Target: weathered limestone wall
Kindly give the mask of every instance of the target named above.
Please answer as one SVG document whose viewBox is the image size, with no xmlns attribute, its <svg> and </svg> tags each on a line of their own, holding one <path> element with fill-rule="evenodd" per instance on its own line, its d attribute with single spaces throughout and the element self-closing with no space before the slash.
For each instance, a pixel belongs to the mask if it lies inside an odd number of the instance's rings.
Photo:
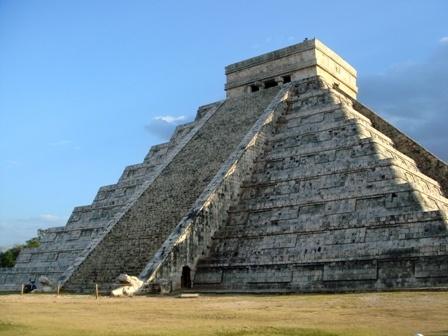
<svg viewBox="0 0 448 336">
<path fill-rule="evenodd" d="M 164 169 L 154 181 L 135 201 L 120 219 L 90 251 L 83 261 L 72 270 L 63 287 L 68 290 L 81 291 L 98 282 L 104 288 L 109 288 L 117 276 L 122 272 L 134 275 L 139 274 L 181 219 L 188 211 L 222 165 L 277 92 L 277 87 L 254 94 L 226 100 Z"/>
<path fill-rule="evenodd" d="M 263 86 L 263 81 L 271 79 L 278 81 L 283 81 L 282 76 L 289 75 L 292 80 L 298 80 L 311 77 L 318 75 L 324 78 L 330 83 L 335 83 L 348 94 L 353 97 L 356 97 L 357 90 L 356 81 L 356 70 L 334 52 L 319 41 L 315 39 L 311 39 L 298 44 L 271 52 L 236 63 L 230 65 L 226 67 L 227 82 L 225 87 L 227 92 L 227 97 L 234 97 L 248 92 L 249 86 L 254 84 Z"/>
<path fill-rule="evenodd" d="M 252 175 L 243 183 L 240 198 L 230 210 L 227 223 L 214 235 L 210 252 L 199 261 L 195 268 L 193 288 L 206 291 L 293 292 L 376 290 L 407 288 L 448 287 L 448 199 L 444 198 L 439 184 L 419 171 L 415 161 L 397 150 L 392 140 L 373 127 L 370 120 L 351 107 L 352 103 L 344 96 L 331 89 L 332 83 L 328 84 L 320 77 L 294 83 L 289 96 L 290 107 L 285 115 L 279 119 L 262 155 L 258 157 Z"/>
<path fill-rule="evenodd" d="M 277 119 L 286 108 L 284 101 L 287 99 L 288 86 L 284 86 L 260 117 L 198 199 L 194 206 L 176 227 L 145 268 L 139 277 L 145 280 L 149 288 L 151 284 L 157 283 L 164 287 L 164 291 L 176 290 L 181 288 L 182 267 L 188 266 L 194 277 L 195 267 L 199 259 L 208 253 L 214 235 L 228 220 L 227 214 L 230 206 L 238 200 L 241 183 L 251 175 L 255 160 L 264 150 L 266 139 L 273 131 L 273 127 Z"/>
<path fill-rule="evenodd" d="M 363 115 L 370 119 L 374 128 L 391 138 L 397 150 L 413 159 L 422 173 L 439 182 L 446 198 L 448 195 L 448 165 L 444 162 L 428 151 L 415 141 L 386 121 L 377 114 L 364 105 L 348 96 L 346 97 L 352 100 L 353 108 Z M 336 89 L 340 93 L 344 94 L 344 92 Z"/>
</svg>

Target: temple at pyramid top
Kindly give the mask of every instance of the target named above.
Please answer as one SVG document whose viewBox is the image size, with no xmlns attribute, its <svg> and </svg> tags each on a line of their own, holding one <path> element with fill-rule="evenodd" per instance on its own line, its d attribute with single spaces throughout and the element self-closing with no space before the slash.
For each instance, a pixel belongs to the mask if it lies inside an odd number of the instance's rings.
<svg viewBox="0 0 448 336">
<path fill-rule="evenodd" d="M 356 70 L 337 54 L 317 39 L 306 39 L 301 43 L 297 44 L 244 60 L 227 66 L 225 70 L 227 81 L 225 88 L 228 97 L 235 97 L 250 92 L 254 92 L 289 82 L 319 75 L 329 83 L 336 84 L 342 90 L 350 96 L 356 98 L 357 91 L 356 78 Z"/>
</svg>

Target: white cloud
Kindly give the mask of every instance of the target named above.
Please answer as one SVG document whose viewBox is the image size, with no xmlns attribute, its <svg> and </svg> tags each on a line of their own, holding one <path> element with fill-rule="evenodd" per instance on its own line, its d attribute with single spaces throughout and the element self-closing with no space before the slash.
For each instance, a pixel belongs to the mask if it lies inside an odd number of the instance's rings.
<svg viewBox="0 0 448 336">
<path fill-rule="evenodd" d="M 45 220 L 51 222 L 57 222 L 61 220 L 62 219 L 58 216 L 51 214 L 43 214 L 38 216 L 40 219 Z"/>
<path fill-rule="evenodd" d="M 72 141 L 63 139 L 53 142 L 49 143 L 50 146 L 57 147 L 64 146 L 72 144 Z"/>
<path fill-rule="evenodd" d="M 19 162 L 15 160 L 6 160 L 5 163 L 8 166 L 16 166 L 20 165 L 20 162 Z"/>
<path fill-rule="evenodd" d="M 166 122 L 171 124 L 176 123 L 182 121 L 186 119 L 186 117 L 182 115 L 183 116 L 176 116 L 167 115 L 163 116 L 158 116 L 154 118 L 154 120 L 158 120 Z"/>
<path fill-rule="evenodd" d="M 79 150 L 82 148 L 80 146 L 75 144 L 73 141 L 64 139 L 63 139 L 48 143 L 49 146 L 56 148 L 67 148 L 78 151 Z"/>
<path fill-rule="evenodd" d="M 180 116 L 165 115 L 159 116 L 153 118 L 145 127 L 148 132 L 157 137 L 164 140 L 168 140 L 173 133 L 176 126 L 187 121 L 187 117 L 183 115 Z"/>
<path fill-rule="evenodd" d="M 444 36 L 446 37 L 443 37 L 438 41 L 443 44 L 448 44 L 448 36 Z"/>
</svg>

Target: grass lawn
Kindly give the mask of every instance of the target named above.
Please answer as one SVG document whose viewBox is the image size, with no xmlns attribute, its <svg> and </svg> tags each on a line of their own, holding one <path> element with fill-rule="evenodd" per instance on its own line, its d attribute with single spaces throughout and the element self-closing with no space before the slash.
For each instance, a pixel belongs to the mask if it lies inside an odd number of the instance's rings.
<svg viewBox="0 0 448 336">
<path fill-rule="evenodd" d="M 140 297 L 116 299 L 105 297 L 95 300 L 94 296 L 16 295 L 0 295 L 0 335 L 53 335 L 57 336 L 78 335 L 121 335 L 125 336 L 156 335 L 214 335 L 221 336 L 290 335 L 313 336 L 360 335 L 407 335 L 412 336 L 419 332 L 426 336 L 437 336 L 448 335 L 448 292 L 396 292 L 392 293 L 374 293 L 330 295 L 238 295 L 204 296 L 197 298 L 183 299 L 172 297 Z"/>
</svg>

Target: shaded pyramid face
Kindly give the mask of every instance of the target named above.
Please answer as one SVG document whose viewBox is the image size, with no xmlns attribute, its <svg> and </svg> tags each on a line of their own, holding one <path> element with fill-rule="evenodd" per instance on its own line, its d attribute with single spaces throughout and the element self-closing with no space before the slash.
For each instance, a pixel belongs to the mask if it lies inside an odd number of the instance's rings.
<svg viewBox="0 0 448 336">
<path fill-rule="evenodd" d="M 243 183 L 239 197 L 230 209 L 228 221 L 214 236 L 208 256 L 199 261 L 194 278 L 194 288 L 203 290 L 258 291 L 328 291 L 440 286 L 448 284 L 448 203 L 437 182 L 421 173 L 413 160 L 396 149 L 392 140 L 374 128 L 370 120 L 353 109 L 351 101 L 332 88 L 320 76 L 292 83 L 285 112 L 278 119 L 265 145 L 264 152 L 257 158 L 251 175 Z"/>
</svg>

